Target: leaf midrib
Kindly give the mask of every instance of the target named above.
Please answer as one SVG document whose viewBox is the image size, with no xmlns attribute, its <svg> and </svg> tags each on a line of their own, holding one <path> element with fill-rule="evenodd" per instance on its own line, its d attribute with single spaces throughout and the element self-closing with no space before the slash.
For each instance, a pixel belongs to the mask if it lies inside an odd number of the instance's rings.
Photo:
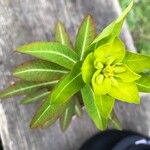
<svg viewBox="0 0 150 150">
<path fill-rule="evenodd" d="M 5 96 L 19 92 L 21 92 L 25 90 L 35 88 L 33 87 L 38 87 L 46 85 L 54 84 L 58 82 L 58 80 L 53 81 L 44 83 L 43 83 L 32 85 L 21 89 L 15 90 L 6 94 L 5 95 Z"/>
<path fill-rule="evenodd" d="M 65 85 L 60 91 L 55 98 L 56 100 L 58 97 L 67 86 L 72 82 L 79 76 L 81 75 L 81 72 L 78 74 L 68 82 L 69 83 Z"/>
<path fill-rule="evenodd" d="M 120 91 L 124 94 L 121 95 L 127 95 L 130 100 L 132 99 L 130 97 L 131 93 L 129 93 L 129 92 L 125 90 L 120 88 L 120 89 L 119 93 Z M 133 96 L 132 94 L 132 98 L 133 100 Z M 108 94 L 109 94 L 109 93 L 108 92 Z"/>
<path fill-rule="evenodd" d="M 100 112 L 96 105 L 95 104 L 96 110 L 96 111 L 98 115 L 100 121 L 98 121 L 102 123 L 102 127 L 103 125 L 103 121 L 101 117 Z"/>
<path fill-rule="evenodd" d="M 102 118 L 101 117 L 99 109 L 95 103 L 94 101 L 95 109 L 96 107 L 96 112 L 99 118 L 100 122 L 98 124 L 101 122 L 102 122 L 102 127 L 103 125 Z M 93 89 L 90 89 L 93 97 L 93 101 L 94 99 L 94 94 L 92 90 Z M 94 116 L 94 118 L 95 118 L 95 117 Z M 96 120 L 96 122 L 97 122 L 97 121 Z"/>
<path fill-rule="evenodd" d="M 103 116 L 104 114 L 104 109 L 102 101 L 103 101 L 101 95 L 100 97 L 100 101 L 102 112 Z"/>
<path fill-rule="evenodd" d="M 41 114 L 40 118 L 39 116 L 38 119 L 34 122 L 35 123 L 31 125 L 33 126 L 40 120 L 47 110 L 51 107 L 52 103 L 44 110 L 45 111 Z M 76 77 L 71 80 L 70 81 L 61 91 L 57 96 L 57 98 L 59 94 L 60 96 L 60 94 L 66 87 L 67 86 L 74 80 L 82 73 L 80 72 Z M 55 97 L 55 99 L 56 99 L 56 98 Z"/>
<path fill-rule="evenodd" d="M 80 60 L 82 60 L 84 53 L 86 44 L 87 38 L 86 38 L 88 34 L 89 24 L 89 20 L 90 22 L 89 18 L 87 21 L 87 25 L 85 31 L 84 40 L 83 38 L 83 43 L 82 47 L 81 52 Z"/>
<path fill-rule="evenodd" d="M 48 91 L 46 92 L 45 92 L 39 95 L 34 96 L 36 97 L 26 99 L 21 101 L 23 103 L 27 103 L 31 102 L 36 99 L 38 99 L 49 94 L 51 92 Z"/>
<path fill-rule="evenodd" d="M 66 108 L 65 114 L 63 115 L 65 115 L 64 117 L 63 124 L 63 128 L 66 124 L 66 121 L 68 116 L 69 108 Z"/>
<path fill-rule="evenodd" d="M 63 54 L 55 51 L 26 51 L 32 54 L 33 53 L 43 53 L 41 54 L 45 53 L 56 54 L 56 57 L 58 55 L 63 57 L 74 63 L 76 63 L 76 61 L 66 55 Z"/>
<path fill-rule="evenodd" d="M 25 69 L 27 70 L 19 71 L 14 72 L 15 75 L 29 72 L 36 72 L 34 71 L 39 72 L 49 72 L 62 73 L 67 73 L 69 72 L 64 70 L 60 70 L 46 69 Z"/>
<path fill-rule="evenodd" d="M 150 87 L 139 83 L 135 83 L 138 85 L 145 88 L 150 89 Z"/>
<path fill-rule="evenodd" d="M 58 27 L 60 32 L 58 33 L 60 33 L 61 43 L 63 45 L 65 45 L 65 41 L 63 37 L 62 30 L 61 26 L 59 25 Z"/>
<path fill-rule="evenodd" d="M 38 121 L 42 118 L 45 113 L 51 106 L 51 103 L 44 111 L 38 118 L 32 125 L 34 128 L 34 125 L 36 125 Z"/>
</svg>

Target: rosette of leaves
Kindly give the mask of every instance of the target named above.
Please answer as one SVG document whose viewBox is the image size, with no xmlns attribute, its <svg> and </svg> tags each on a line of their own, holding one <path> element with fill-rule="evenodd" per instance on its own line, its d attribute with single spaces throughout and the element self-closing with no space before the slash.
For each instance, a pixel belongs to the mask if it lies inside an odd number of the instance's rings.
<svg viewBox="0 0 150 150">
<path fill-rule="evenodd" d="M 104 29 L 100 34 L 96 35 L 95 26 L 92 17 L 89 15 L 85 17 L 77 33 L 76 40 L 74 46 L 71 42 L 68 34 L 63 24 L 59 20 L 56 26 L 55 35 L 55 42 L 36 42 L 22 46 L 17 49 L 18 52 L 34 56 L 38 59 L 24 63 L 16 68 L 12 74 L 20 79 L 16 84 L 12 85 L 0 93 L 0 98 L 5 98 L 18 95 L 27 95 L 21 101 L 22 104 L 28 104 L 36 101 L 43 100 L 41 105 L 36 112 L 31 122 L 31 128 L 41 127 L 45 127 L 49 126 L 59 119 L 62 130 L 67 129 L 74 115 L 81 116 L 82 108 L 84 105 L 88 114 L 95 124 L 98 129 L 103 130 L 107 128 L 110 121 L 117 126 L 116 119 L 113 109 L 115 104 L 115 100 L 119 100 L 125 102 L 139 104 L 140 102 L 139 92 L 150 92 L 150 76 L 147 76 L 145 72 L 150 68 L 150 57 L 145 55 L 136 54 L 128 51 L 123 43 L 119 38 L 123 23 L 128 13 L 131 9 L 133 5 L 133 0 L 120 16 Z"/>
</svg>

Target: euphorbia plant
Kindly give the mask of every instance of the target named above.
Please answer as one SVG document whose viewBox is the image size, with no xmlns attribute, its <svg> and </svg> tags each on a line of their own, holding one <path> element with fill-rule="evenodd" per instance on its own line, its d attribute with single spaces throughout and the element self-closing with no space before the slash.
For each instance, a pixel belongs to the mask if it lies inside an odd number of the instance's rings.
<svg viewBox="0 0 150 150">
<path fill-rule="evenodd" d="M 140 102 L 139 92 L 150 92 L 150 77 L 146 75 L 145 71 L 150 68 L 150 57 L 145 55 L 138 54 L 127 51 L 124 44 L 119 37 L 123 23 L 128 13 L 131 9 L 133 5 L 133 0 L 129 5 L 120 16 L 102 31 L 101 33 L 96 36 L 95 28 L 92 17 L 89 15 L 84 19 L 79 29 L 76 38 L 75 47 L 71 42 L 67 32 L 63 24 L 59 21 L 56 26 L 55 35 L 55 42 L 36 42 L 19 47 L 17 51 L 22 53 L 29 54 L 36 57 L 37 59 L 27 62 L 19 66 L 14 70 L 13 75 L 21 80 L 16 82 L 16 84 L 12 85 L 0 93 L 0 98 L 5 98 L 17 95 L 27 95 L 21 101 L 22 104 L 28 104 L 39 100 L 43 100 L 42 103 L 43 103 L 37 111 L 31 122 L 31 128 L 42 127 L 48 126 L 55 122 L 59 117 L 62 130 L 65 130 L 71 121 L 71 119 L 75 114 L 79 116 L 81 115 L 81 108 L 85 106 L 86 110 L 98 129 L 102 130 L 106 129 L 110 120 L 114 122 L 113 119 L 114 114 L 113 110 L 116 99 L 125 102 L 139 104 Z"/>
</svg>

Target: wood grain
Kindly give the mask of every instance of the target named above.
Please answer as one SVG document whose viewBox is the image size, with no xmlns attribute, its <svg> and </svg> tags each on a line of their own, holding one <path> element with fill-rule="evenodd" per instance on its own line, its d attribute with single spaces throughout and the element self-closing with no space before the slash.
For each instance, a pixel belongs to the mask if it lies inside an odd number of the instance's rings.
<svg viewBox="0 0 150 150">
<path fill-rule="evenodd" d="M 0 89 L 4 88 L 14 81 L 10 72 L 16 65 L 30 58 L 24 55 L 17 54 L 14 50 L 20 45 L 34 41 L 48 41 L 52 39 L 54 31 L 54 26 L 57 20 L 58 19 L 62 20 L 65 24 L 71 35 L 72 40 L 73 40 L 82 19 L 85 15 L 90 13 L 96 21 L 97 27 L 97 31 L 100 31 L 120 13 L 120 8 L 117 1 L 113 0 L 0 0 Z M 82 118 L 79 119 L 75 118 L 66 133 L 62 133 L 57 122 L 51 127 L 45 130 L 37 129 L 31 130 L 28 125 L 33 114 L 38 104 L 27 106 L 23 106 L 18 104 L 19 97 L 9 99 L 9 101 L 2 101 L 0 105 L 0 133 L 3 145 L 5 150 L 77 150 L 85 140 L 92 136 L 97 130 L 85 112 Z M 138 106 L 117 103 L 116 110 L 123 123 L 124 128 L 139 131 L 149 135 L 150 118 L 149 116 L 150 110 L 148 107 L 150 103 L 148 95 L 144 95 L 142 105 Z M 127 44 L 127 47 L 133 50 L 135 50 L 132 39 L 127 27 L 125 25 L 123 32 L 122 37 Z"/>
</svg>

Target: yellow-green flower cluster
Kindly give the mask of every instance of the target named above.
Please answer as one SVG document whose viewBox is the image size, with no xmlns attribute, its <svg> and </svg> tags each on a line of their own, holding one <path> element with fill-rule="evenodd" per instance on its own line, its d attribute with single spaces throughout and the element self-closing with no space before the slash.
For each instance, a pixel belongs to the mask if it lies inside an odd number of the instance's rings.
<svg viewBox="0 0 150 150">
<path fill-rule="evenodd" d="M 134 81 L 139 79 L 140 75 L 131 70 L 123 61 L 124 61 L 125 53 L 125 47 L 123 43 L 119 38 L 116 38 L 112 41 L 102 45 L 95 50 L 95 51 L 90 53 L 86 58 L 83 63 L 82 68 L 82 75 L 83 79 L 86 84 L 91 84 L 93 90 L 96 95 L 104 95 L 108 94 L 110 96 L 119 99 L 123 101 L 129 101 L 135 103 L 139 103 L 139 97 L 138 90 L 136 86 Z M 119 89 L 121 88 L 128 89 L 132 88 L 133 93 L 134 97 L 128 96 L 128 94 L 126 94 L 120 93 L 119 95 Z M 121 96 L 117 96 L 120 95 L 121 94 Z"/>
</svg>

